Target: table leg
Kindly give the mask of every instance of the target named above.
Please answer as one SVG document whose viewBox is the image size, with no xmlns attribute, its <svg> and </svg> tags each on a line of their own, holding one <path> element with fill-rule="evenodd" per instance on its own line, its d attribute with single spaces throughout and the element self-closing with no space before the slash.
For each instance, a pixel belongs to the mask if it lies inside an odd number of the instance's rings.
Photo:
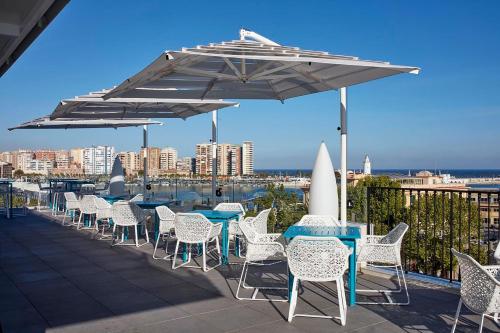
<svg viewBox="0 0 500 333">
<path fill-rule="evenodd" d="M 188 258 L 188 250 L 187 245 L 188 244 L 184 243 L 182 245 L 182 256 L 183 262 L 187 262 Z"/>
<path fill-rule="evenodd" d="M 154 238 L 156 241 L 159 236 L 159 217 L 155 209 L 155 215 L 154 232 Z"/>
<path fill-rule="evenodd" d="M 234 236 L 235 242 L 235 256 L 239 257 L 240 245 L 240 240 L 239 236 L 234 235 L 236 236 Z"/>
<path fill-rule="evenodd" d="M 293 275 L 289 270 L 288 275 L 288 300 L 289 304 L 291 300 L 292 289 L 294 280 L 294 276 Z"/>
<path fill-rule="evenodd" d="M 354 306 L 356 303 L 356 243 L 355 241 L 351 243 L 351 248 L 353 252 L 350 256 L 349 261 L 349 306 Z"/>
<path fill-rule="evenodd" d="M 228 222 L 226 219 L 224 222 L 223 220 L 222 233 L 222 262 L 224 265 L 228 265 L 229 247 L 228 226 Z"/>
</svg>

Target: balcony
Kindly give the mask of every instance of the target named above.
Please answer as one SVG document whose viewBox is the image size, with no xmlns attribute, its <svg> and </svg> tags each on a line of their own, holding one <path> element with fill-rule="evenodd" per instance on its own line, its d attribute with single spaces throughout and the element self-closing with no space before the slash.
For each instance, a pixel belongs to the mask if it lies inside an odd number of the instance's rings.
<svg viewBox="0 0 500 333">
<path fill-rule="evenodd" d="M 206 273 L 190 269 L 171 270 L 170 262 L 151 260 L 152 246 L 111 248 L 108 242 L 93 240 L 90 232 L 78 231 L 60 226 L 58 219 L 47 214 L 32 212 L 27 216 L 8 220 L 0 219 L 0 318 L 3 332 L 265 332 L 449 332 L 459 297 L 458 289 L 446 283 L 440 285 L 415 279 L 409 274 L 409 286 L 412 302 L 410 306 L 368 306 L 358 305 L 348 308 L 347 325 L 343 327 L 333 320 L 302 318 L 295 318 L 292 323 L 287 323 L 288 303 L 249 302 L 239 301 L 233 298 L 242 266 L 237 263 Z M 305 283 L 299 295 L 298 312 L 337 314 L 336 293 L 334 285 Z M 358 284 L 369 287 L 380 286 L 394 287 L 394 282 L 376 272 L 365 270 L 359 274 Z M 460 332 L 476 332 L 480 317 L 466 312 L 460 323 Z M 489 320 L 483 332 L 498 332 L 498 327 Z"/>
</svg>

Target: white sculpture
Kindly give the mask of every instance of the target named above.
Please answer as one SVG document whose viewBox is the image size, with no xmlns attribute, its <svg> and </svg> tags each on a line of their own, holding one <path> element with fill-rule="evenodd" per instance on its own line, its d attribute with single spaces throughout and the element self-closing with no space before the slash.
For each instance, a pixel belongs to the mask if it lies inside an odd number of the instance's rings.
<svg viewBox="0 0 500 333">
<path fill-rule="evenodd" d="M 325 143 L 323 141 L 319 148 L 313 170 L 311 179 L 309 203 L 309 214 L 314 215 L 331 215 L 338 219 L 339 213 L 338 198 L 337 185 L 333 166 Z"/>
<path fill-rule="evenodd" d="M 120 159 L 117 156 L 114 161 L 110 178 L 109 190 L 109 194 L 112 195 L 118 195 L 116 196 L 123 195 L 125 192 L 125 183 L 123 170 Z"/>
</svg>

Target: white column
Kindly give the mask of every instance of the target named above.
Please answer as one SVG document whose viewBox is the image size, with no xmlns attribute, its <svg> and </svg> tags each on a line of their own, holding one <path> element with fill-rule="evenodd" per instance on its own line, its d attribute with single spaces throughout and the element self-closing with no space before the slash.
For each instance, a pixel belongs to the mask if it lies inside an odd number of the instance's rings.
<svg viewBox="0 0 500 333">
<path fill-rule="evenodd" d="M 346 225 L 347 217 L 347 88 L 344 87 L 339 89 L 340 95 L 340 111 L 341 133 L 341 160 L 340 164 L 341 170 L 341 194 L 340 219 L 344 227 Z"/>
<path fill-rule="evenodd" d="M 148 153 L 147 149 L 148 147 L 148 126 L 144 124 L 143 129 L 143 146 L 144 150 L 143 163 L 143 169 L 144 167 L 143 174 L 143 194 L 145 200 L 146 198 L 147 191 L 146 187 L 148 180 L 148 165 L 147 161 Z"/>
<path fill-rule="evenodd" d="M 216 203 L 216 198 L 217 176 L 217 114 L 218 110 L 214 110 L 213 112 L 212 110 L 212 179 L 211 183 L 212 187 L 212 192 L 211 201 L 212 207 L 215 207 Z"/>
</svg>

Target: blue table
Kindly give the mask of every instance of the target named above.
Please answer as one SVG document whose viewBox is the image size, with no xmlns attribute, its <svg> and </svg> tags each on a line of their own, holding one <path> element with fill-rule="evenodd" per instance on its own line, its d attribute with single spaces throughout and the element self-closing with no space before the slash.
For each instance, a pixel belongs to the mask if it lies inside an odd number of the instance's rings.
<svg viewBox="0 0 500 333">
<path fill-rule="evenodd" d="M 284 234 L 285 239 L 290 240 L 297 236 L 332 237 L 336 237 L 353 250 L 349 258 L 349 276 L 348 280 L 349 288 L 349 305 L 353 307 L 356 303 L 356 240 L 361 239 L 360 229 L 357 227 L 321 227 L 299 226 L 293 226 L 289 227 Z M 289 300 L 291 293 L 291 288 L 293 284 L 293 275 L 289 272 Z"/>
<path fill-rule="evenodd" d="M 125 200 L 130 196 L 123 194 L 125 195 L 105 195 L 99 196 L 102 198 L 108 202 L 108 203 L 112 204 L 120 200 Z"/>
<path fill-rule="evenodd" d="M 222 223 L 222 264 L 228 264 L 229 248 L 229 233 L 228 235 L 229 227 L 229 220 L 238 220 L 241 213 L 240 211 L 228 211 L 206 210 L 196 210 L 192 213 L 198 213 L 204 215 L 207 219 L 213 223 Z"/>
<path fill-rule="evenodd" d="M 159 206 L 167 206 L 172 202 L 170 201 L 164 201 L 151 200 L 147 201 L 133 201 L 136 205 L 143 209 L 146 209 L 155 210 L 155 214 L 154 233 L 154 240 L 156 241 L 159 236 L 159 217 L 157 213 L 156 212 L 155 208 Z"/>
</svg>

